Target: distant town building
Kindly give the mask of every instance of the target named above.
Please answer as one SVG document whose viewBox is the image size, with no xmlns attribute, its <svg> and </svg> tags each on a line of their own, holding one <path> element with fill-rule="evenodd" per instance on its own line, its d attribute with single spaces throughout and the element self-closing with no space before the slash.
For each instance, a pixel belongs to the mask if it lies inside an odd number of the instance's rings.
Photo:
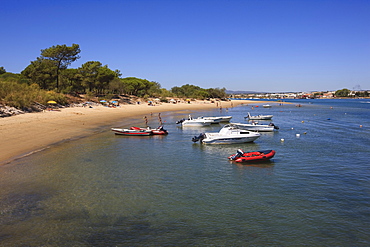
<svg viewBox="0 0 370 247">
<path fill-rule="evenodd" d="M 335 93 L 337 92 L 335 91 L 316 91 L 314 92 L 298 92 L 276 93 L 257 93 L 237 94 L 233 94 L 229 96 L 232 98 L 257 99 L 305 99 L 322 98 L 326 99 L 330 98 L 334 98 L 336 97 Z M 369 97 L 370 95 L 370 91 L 365 90 L 361 90 L 359 91 L 351 91 L 348 96 L 349 97 L 354 97 L 352 98 L 361 97 Z"/>
</svg>

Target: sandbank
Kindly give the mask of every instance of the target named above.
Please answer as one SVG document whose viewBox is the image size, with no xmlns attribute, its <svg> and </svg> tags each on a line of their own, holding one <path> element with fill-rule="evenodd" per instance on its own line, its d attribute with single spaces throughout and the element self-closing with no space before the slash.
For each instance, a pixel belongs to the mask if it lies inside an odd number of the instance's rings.
<svg viewBox="0 0 370 247">
<path fill-rule="evenodd" d="M 151 113 L 156 113 L 172 111 L 191 110 L 202 110 L 220 108 L 229 108 L 244 104 L 250 104 L 254 101 L 244 100 L 233 100 L 214 103 L 207 101 L 196 101 L 189 104 L 185 103 L 174 104 L 168 103 L 164 103 L 154 106 L 150 106 L 146 104 L 134 105 L 122 105 L 116 108 L 111 108 L 103 106 L 94 106 L 91 108 L 79 107 L 63 108 L 57 111 L 47 111 L 36 113 L 28 113 L 0 119 L 0 151 L 0 165 L 8 163 L 16 159 L 46 148 L 52 145 L 60 142 L 90 135 L 95 133 L 103 128 L 118 127 L 114 124 L 128 117 L 136 117 L 140 118 Z"/>
</svg>

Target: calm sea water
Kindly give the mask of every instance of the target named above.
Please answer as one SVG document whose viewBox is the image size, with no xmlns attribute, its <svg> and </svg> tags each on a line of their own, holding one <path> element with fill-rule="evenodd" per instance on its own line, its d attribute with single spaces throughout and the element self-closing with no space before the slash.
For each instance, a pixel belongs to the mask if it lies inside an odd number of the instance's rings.
<svg viewBox="0 0 370 247">
<path fill-rule="evenodd" d="M 253 143 L 230 145 L 202 145 L 192 143 L 191 137 L 205 131 L 218 131 L 222 126 L 182 129 L 174 122 L 188 115 L 187 111 L 161 114 L 166 128 L 171 133 L 167 136 L 135 137 L 115 136 L 109 129 L 90 137 L 63 143 L 0 167 L 0 246 L 267 246 L 370 246 L 369 226 L 370 222 L 370 100 L 302 100 L 283 106 L 271 101 L 272 108 L 254 107 L 248 105 L 226 109 L 192 113 L 193 116 L 233 115 L 232 122 L 245 122 L 244 117 L 250 111 L 252 115 L 263 114 L 274 114 L 273 122 L 281 128 L 273 133 L 265 133 Z M 229 162 L 227 157 L 239 148 L 244 150 L 275 149 L 276 155 L 271 162 L 263 164 L 240 165 Z M 140 118 L 122 120 L 122 127 L 144 124 Z M 154 127 L 158 124 L 156 116 L 148 116 L 150 125 Z"/>
</svg>

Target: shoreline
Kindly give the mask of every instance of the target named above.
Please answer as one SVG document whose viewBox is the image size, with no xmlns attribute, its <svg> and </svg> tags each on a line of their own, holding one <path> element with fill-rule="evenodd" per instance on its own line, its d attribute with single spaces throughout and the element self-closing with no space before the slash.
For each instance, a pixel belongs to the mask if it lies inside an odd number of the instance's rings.
<svg viewBox="0 0 370 247">
<path fill-rule="evenodd" d="M 103 106 L 93 106 L 92 108 L 76 107 L 65 108 L 55 111 L 47 111 L 35 113 L 29 113 L 3 118 L 0 121 L 0 127 L 1 139 L 0 148 L 2 151 L 0 154 L 0 165 L 4 165 L 21 158 L 63 142 L 85 137 L 98 132 L 104 128 L 109 128 L 114 127 L 114 124 L 120 122 L 124 118 L 131 118 L 146 115 L 153 113 L 172 112 L 187 110 L 194 111 L 199 110 L 216 109 L 221 107 L 224 109 L 246 104 L 259 104 L 263 103 L 262 101 L 244 100 L 233 100 L 231 101 L 223 101 L 216 103 L 212 103 L 208 101 L 195 101 L 190 104 L 184 103 L 175 104 L 167 103 L 151 106 L 146 104 L 134 105 L 122 105 L 116 108 L 110 108 Z"/>
</svg>

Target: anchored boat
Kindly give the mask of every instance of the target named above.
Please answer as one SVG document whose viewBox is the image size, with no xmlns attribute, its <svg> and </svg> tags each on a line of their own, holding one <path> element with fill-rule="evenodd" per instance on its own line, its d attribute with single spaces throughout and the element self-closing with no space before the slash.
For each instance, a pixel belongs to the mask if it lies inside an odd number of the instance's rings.
<svg viewBox="0 0 370 247">
<path fill-rule="evenodd" d="M 275 124 L 271 122 L 271 123 L 267 125 L 268 124 L 261 124 L 254 122 L 248 124 L 240 123 L 231 123 L 237 126 L 241 129 L 249 130 L 253 131 L 266 132 L 271 132 L 275 130 L 275 129 L 278 130 L 279 128 L 279 127 L 275 125 Z"/>
<path fill-rule="evenodd" d="M 242 151 L 244 150 L 238 149 L 236 154 L 234 154 L 228 157 L 229 160 L 237 162 L 254 162 L 265 161 L 269 160 L 274 156 L 276 152 L 273 150 L 266 150 L 258 151 L 246 152 Z"/>
<path fill-rule="evenodd" d="M 262 115 L 252 116 L 248 111 L 248 115 L 244 118 L 248 118 L 250 120 L 271 120 L 273 116 L 274 115 Z"/>
<path fill-rule="evenodd" d="M 234 125 L 228 124 L 223 127 L 219 132 L 208 132 L 202 133 L 198 136 L 194 136 L 192 139 L 193 143 L 199 141 L 204 144 L 226 144 L 243 143 L 252 142 L 261 136 L 261 134 L 260 133 L 243 130 Z"/>
<path fill-rule="evenodd" d="M 180 124 L 184 127 L 185 126 L 193 126 L 197 127 L 202 126 L 209 126 L 214 122 L 213 120 L 209 120 L 200 118 L 194 119 L 193 119 L 190 114 L 188 119 L 182 119 L 176 122 L 176 124 Z"/>
</svg>

